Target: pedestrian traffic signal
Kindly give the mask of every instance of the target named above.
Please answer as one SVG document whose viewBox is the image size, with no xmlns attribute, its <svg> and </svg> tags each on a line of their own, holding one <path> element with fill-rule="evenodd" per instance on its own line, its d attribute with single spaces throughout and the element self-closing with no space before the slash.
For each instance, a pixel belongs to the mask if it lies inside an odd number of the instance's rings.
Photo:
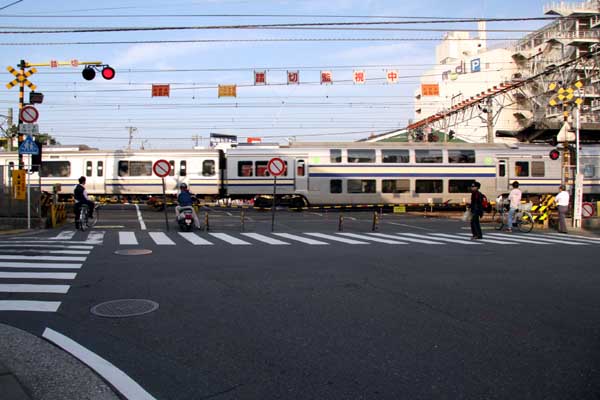
<svg viewBox="0 0 600 400">
<path fill-rule="evenodd" d="M 82 75 L 84 79 L 89 81 L 94 79 L 96 75 L 96 71 L 102 68 L 101 73 L 102 77 L 106 80 L 110 80 L 115 77 L 116 73 L 114 69 L 108 65 L 88 65 L 82 70 Z"/>
<path fill-rule="evenodd" d="M 549 156 L 551 160 L 555 160 L 559 159 L 560 155 L 560 152 L 556 149 L 554 149 L 550 151 Z"/>
</svg>

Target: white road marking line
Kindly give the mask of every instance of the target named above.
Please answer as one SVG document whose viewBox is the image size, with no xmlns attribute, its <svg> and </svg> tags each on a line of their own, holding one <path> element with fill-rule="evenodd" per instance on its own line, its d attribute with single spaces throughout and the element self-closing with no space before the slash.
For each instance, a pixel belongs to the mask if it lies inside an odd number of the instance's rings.
<svg viewBox="0 0 600 400">
<path fill-rule="evenodd" d="M 125 231 L 123 232 L 119 232 L 119 244 L 122 245 L 138 245 L 138 241 L 137 240 L 134 232 L 129 232 Z"/>
<path fill-rule="evenodd" d="M 588 245 L 593 243 L 600 244 L 600 242 L 596 242 L 588 241 L 581 239 L 576 239 L 570 238 L 565 235 L 563 237 L 545 236 L 547 235 L 527 233 L 526 236 L 536 238 L 540 240 L 567 244 L 580 245 Z"/>
<path fill-rule="evenodd" d="M 598 243 L 600 244 L 600 238 L 580 235 L 569 234 L 553 233 L 550 232 L 545 235 L 549 235 L 559 237 L 563 237 L 583 239 Z"/>
<path fill-rule="evenodd" d="M 157 400 L 145 390 L 137 383 L 122 371 L 106 360 L 77 343 L 71 339 L 47 327 L 41 336 L 68 352 L 92 369 L 105 379 L 126 398 L 132 400 Z"/>
<path fill-rule="evenodd" d="M 335 241 L 349 244 L 366 245 L 370 244 L 371 243 L 346 238 L 342 238 L 337 236 L 320 233 L 304 233 L 304 234 L 312 236 Z"/>
<path fill-rule="evenodd" d="M 31 284 L 0 284 L 0 292 L 17 293 L 58 293 L 63 294 L 67 293 L 70 287 L 69 285 L 53 285 Z"/>
<path fill-rule="evenodd" d="M 194 245 L 212 245 L 214 244 L 200 237 L 194 233 L 192 232 L 179 232 L 179 235 Z"/>
<path fill-rule="evenodd" d="M 87 241 L 85 242 L 89 243 L 98 244 L 102 244 L 105 235 L 105 231 L 91 231 L 88 235 Z"/>
<path fill-rule="evenodd" d="M 82 255 L 89 255 L 91 251 L 87 250 L 58 250 L 36 249 L 0 249 L 0 251 L 4 251 L 12 253 L 26 253 L 49 254 L 61 254 Z"/>
<path fill-rule="evenodd" d="M 16 262 L 0 262 L 0 267 L 5 268 L 21 268 L 44 269 L 80 269 L 82 266 L 82 264 L 65 263 L 38 263 Z"/>
<path fill-rule="evenodd" d="M 316 215 L 320 217 L 323 217 L 323 214 L 321 213 L 314 212 L 310 212 L 310 214 Z"/>
<path fill-rule="evenodd" d="M 491 233 L 488 233 L 489 236 L 506 239 L 520 239 L 527 240 L 532 243 L 543 243 L 554 244 L 577 245 L 585 245 L 587 244 L 580 243 L 568 242 L 564 242 L 559 240 L 551 239 L 542 239 L 533 237 L 527 238 L 518 234 Z M 528 236 L 530 235 L 525 235 Z"/>
<path fill-rule="evenodd" d="M 62 302 L 41 301 L 15 300 L 5 300 L 0 302 L 0 311 L 21 311 L 44 312 L 56 312 L 60 306 Z"/>
<path fill-rule="evenodd" d="M 274 235 L 288 239 L 311 245 L 329 245 L 329 243 L 324 242 L 292 234 L 286 233 L 273 233 Z"/>
<path fill-rule="evenodd" d="M 59 256 L 30 256 L 8 255 L 4 255 L 0 254 L 0 259 L 9 260 L 28 260 L 51 261 L 85 261 L 87 257 L 81 257 Z"/>
<path fill-rule="evenodd" d="M 401 239 L 406 241 L 411 242 L 426 244 L 441 245 L 446 245 L 443 242 L 424 239 L 420 239 L 403 236 Z M 384 234 L 380 233 L 369 233 L 370 235 L 374 235 L 380 237 L 392 239 L 398 239 L 399 234 L 393 235 Z"/>
<path fill-rule="evenodd" d="M 51 240 L 13 240 L 12 243 L 27 244 L 31 243 L 32 244 L 38 244 L 42 243 L 49 244 L 57 244 L 62 243 L 60 244 L 75 245 L 85 245 L 96 244 L 89 241 L 77 241 Z M 9 241 L 4 241 L 4 243 L 9 243 Z"/>
<path fill-rule="evenodd" d="M 0 248 L 51 248 L 68 249 L 91 250 L 93 249 L 93 246 L 85 245 L 77 245 L 73 246 L 65 245 L 57 245 L 35 244 L 0 244 Z"/>
<path fill-rule="evenodd" d="M 506 245 L 515 244 L 513 243 L 495 239 L 488 239 L 486 234 L 486 236 L 484 236 L 484 239 L 478 239 L 477 242 L 482 243 L 498 244 L 502 245 Z M 445 237 L 452 238 L 456 238 L 456 235 L 450 234 L 446 234 L 436 233 L 435 235 L 443 236 Z"/>
<path fill-rule="evenodd" d="M 175 241 L 174 243 L 165 233 L 161 232 L 149 232 L 149 235 L 152 239 L 157 245 L 175 245 Z"/>
<path fill-rule="evenodd" d="M 72 231 L 68 230 L 70 231 L 63 231 L 61 232 L 56 236 L 50 239 L 61 240 L 69 240 L 73 238 L 76 232 L 77 231 Z"/>
<path fill-rule="evenodd" d="M 290 245 L 290 243 L 289 243 L 260 234 L 256 233 L 240 233 L 243 235 L 251 238 L 258 241 L 266 243 L 272 245 Z"/>
<path fill-rule="evenodd" d="M 341 235 L 358 239 L 360 239 L 377 242 L 379 243 L 390 244 L 408 244 L 405 242 L 398 241 L 396 240 L 392 240 L 375 237 L 370 237 L 363 235 L 351 233 L 338 233 L 338 235 Z"/>
<path fill-rule="evenodd" d="M 251 245 L 251 243 L 242 240 L 234 237 L 228 234 L 222 233 L 209 233 L 210 235 L 233 245 Z"/>
<path fill-rule="evenodd" d="M 147 229 L 142 217 L 141 210 L 140 210 L 138 205 L 136 204 L 134 205 L 137 213 L 137 217 L 140 225 L 140 229 L 142 230 L 146 230 Z"/>
<path fill-rule="evenodd" d="M 384 223 L 393 225 L 400 226 L 408 227 L 413 229 L 417 229 L 429 231 L 433 231 L 433 229 L 416 226 L 408 224 L 404 224 L 400 223 L 390 222 L 384 221 Z"/>
<path fill-rule="evenodd" d="M 71 280 L 75 278 L 77 274 L 75 273 L 58 273 L 36 272 L 6 272 L 0 271 L 0 279 L 48 279 L 67 280 Z"/>
<path fill-rule="evenodd" d="M 515 242 L 532 244 L 541 245 L 548 245 L 553 244 L 549 242 L 532 239 L 523 238 L 518 236 L 519 235 L 504 235 L 504 236 L 493 233 L 487 233 L 487 237 L 488 236 L 499 238 L 506 240 Z"/>
<path fill-rule="evenodd" d="M 438 237 L 436 233 L 431 235 L 436 235 L 436 240 L 446 241 L 447 242 L 460 244 L 469 245 L 482 245 L 482 243 L 478 243 L 473 241 L 462 240 L 459 238 L 453 239 L 455 238 L 450 238 L 439 236 Z M 423 238 L 428 239 L 432 237 L 419 234 L 407 233 L 402 233 L 402 235 L 406 235 L 410 236 Z"/>
</svg>

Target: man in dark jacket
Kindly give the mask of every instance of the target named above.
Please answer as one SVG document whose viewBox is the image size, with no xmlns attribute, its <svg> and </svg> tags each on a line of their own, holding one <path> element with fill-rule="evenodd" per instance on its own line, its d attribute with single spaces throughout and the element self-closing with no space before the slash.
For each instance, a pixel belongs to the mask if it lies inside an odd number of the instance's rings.
<svg viewBox="0 0 600 400">
<path fill-rule="evenodd" d="M 471 186 L 471 192 L 472 190 L 470 209 L 472 217 L 471 220 L 472 240 L 482 239 L 482 232 L 480 224 L 480 219 L 483 215 L 484 210 L 483 203 L 483 196 L 479 190 L 481 184 L 475 180 Z"/>
<path fill-rule="evenodd" d="M 75 203 L 74 207 L 75 217 L 75 224 L 77 229 L 79 229 L 79 213 L 82 205 L 87 203 L 88 209 L 88 214 L 89 218 L 92 218 L 95 204 L 91 201 L 88 198 L 87 192 L 85 188 L 86 179 L 83 175 L 79 179 L 79 184 L 75 187 L 74 192 Z"/>
</svg>

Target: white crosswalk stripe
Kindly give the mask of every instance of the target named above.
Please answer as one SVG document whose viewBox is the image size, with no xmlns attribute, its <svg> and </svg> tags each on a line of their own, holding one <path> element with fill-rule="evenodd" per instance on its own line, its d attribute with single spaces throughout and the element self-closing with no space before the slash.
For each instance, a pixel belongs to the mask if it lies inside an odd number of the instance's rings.
<svg viewBox="0 0 600 400">
<path fill-rule="evenodd" d="M 537 234 L 528 233 L 524 234 L 529 238 L 533 238 L 536 240 L 553 243 L 558 243 L 570 245 L 589 245 L 589 242 L 584 242 L 581 240 L 575 240 L 568 238 L 564 237 L 562 238 L 543 235 Z"/>
<path fill-rule="evenodd" d="M 0 292 L 19 293 L 57 293 L 64 294 L 68 292 L 70 285 L 52 285 L 30 284 L 0 284 Z"/>
<path fill-rule="evenodd" d="M 8 255 L 0 254 L 0 259 L 5 260 L 30 260 L 53 261 L 85 261 L 87 257 L 60 256 L 33 256 L 25 255 L 27 256 L 13 255 Z"/>
<path fill-rule="evenodd" d="M 63 273 L 59 272 L 55 273 L 41 272 L 4 272 L 0 271 L 0 279 L 46 279 L 67 280 L 71 280 L 75 279 L 76 275 L 75 273 Z"/>
<path fill-rule="evenodd" d="M 535 244 L 540 244 L 544 243 L 549 244 L 558 244 L 556 243 L 562 244 L 560 241 L 556 240 L 541 239 L 533 237 L 524 237 L 520 235 L 511 234 L 495 233 L 489 233 L 486 235 L 507 240 L 519 241 L 519 242 Z M 563 243 L 570 245 L 583 245 L 580 243 Z"/>
<path fill-rule="evenodd" d="M 307 235 L 320 238 L 348 244 L 366 245 L 370 244 L 368 242 L 355 240 L 326 234 L 320 233 L 304 233 Z"/>
<path fill-rule="evenodd" d="M 311 245 L 329 245 L 329 243 L 312 239 L 303 237 L 298 235 L 286 233 L 274 233 L 274 235 L 295 241 Z"/>
<path fill-rule="evenodd" d="M 384 237 L 388 237 L 396 239 L 401 238 L 401 240 L 416 243 L 428 244 L 437 245 L 444 245 L 445 243 L 443 242 L 430 240 L 426 239 L 422 239 L 410 237 L 409 236 L 398 233 L 397 233 L 393 235 L 386 235 L 379 233 L 373 233 L 371 234 L 376 235 Z"/>
<path fill-rule="evenodd" d="M 138 245 L 138 242 L 134 232 L 130 232 L 127 231 L 123 232 L 119 232 L 119 244 L 122 245 Z"/>
<path fill-rule="evenodd" d="M 54 248 L 63 249 L 86 250 L 92 250 L 94 246 L 88 245 L 72 245 L 74 246 L 69 245 L 49 244 L 7 244 L 3 243 L 5 244 L 0 244 L 0 252 L 5 248 L 26 248 L 30 249 L 43 248 L 51 249 Z"/>
<path fill-rule="evenodd" d="M 216 238 L 226 242 L 233 245 L 251 245 L 251 243 L 244 241 L 233 236 L 228 234 L 222 233 L 210 233 L 210 235 Z"/>
<path fill-rule="evenodd" d="M 455 235 L 449 235 L 452 237 L 440 236 L 446 234 L 431 234 L 438 240 L 444 241 L 446 242 L 467 245 L 479 245 L 483 244 L 474 241 L 462 240 L 459 238 L 453 236 Z M 420 238 L 427 237 L 427 236 L 420 234 L 407 233 L 403 233 L 403 235 L 407 235 L 415 237 L 422 237 Z"/>
<path fill-rule="evenodd" d="M 477 242 L 480 243 L 484 243 L 497 244 L 504 245 L 515 244 L 513 243 L 496 239 L 489 239 L 486 237 L 483 239 L 478 239 Z M 438 234 L 435 235 L 451 238 L 456 238 L 456 235 L 438 233 Z M 464 234 L 469 236 L 471 236 L 468 234 Z M 463 235 L 462 232 L 461 235 Z"/>
<path fill-rule="evenodd" d="M 574 238 L 581 239 L 589 240 L 600 244 L 600 238 L 580 235 L 570 234 L 563 234 L 554 232 L 550 232 L 546 234 L 548 235 L 555 236 L 563 238 L 564 237 Z"/>
<path fill-rule="evenodd" d="M 361 239 L 380 243 L 389 244 L 406 244 L 408 243 L 396 240 L 394 240 L 386 239 L 378 237 L 373 237 L 351 233 L 339 233 L 339 235 L 341 235 L 358 239 Z"/>
<path fill-rule="evenodd" d="M 97 244 L 102 244 L 105 235 L 105 231 L 91 231 L 88 236 L 87 241 L 88 243 Z"/>
<path fill-rule="evenodd" d="M 157 245 L 175 245 L 175 241 L 174 243 L 165 233 L 161 232 L 149 232 L 149 235 L 152 239 Z"/>
<path fill-rule="evenodd" d="M 20 300 L 2 300 L 0 303 L 0 311 L 18 311 L 41 312 L 56 312 L 60 306 L 62 302 L 52 301 L 42 301 Z"/>
<path fill-rule="evenodd" d="M 491 233 L 485 233 L 485 238 L 491 237 L 496 239 L 505 241 L 511 244 L 522 244 L 522 243 L 542 245 L 547 245 L 552 244 L 547 242 L 536 241 L 532 239 L 523 238 L 518 235 L 508 235 L 505 237 L 496 237 Z M 469 236 L 471 234 L 461 233 L 459 235 Z"/>
<path fill-rule="evenodd" d="M 82 255 L 89 255 L 91 251 L 87 250 L 55 250 L 39 249 L 35 250 L 31 249 L 8 249 L 10 250 L 3 249 L 6 251 L 13 253 L 31 253 L 35 252 L 37 254 L 59 254 Z"/>
<path fill-rule="evenodd" d="M 242 235 L 251 238 L 260 242 L 266 243 L 272 245 L 290 245 L 290 243 L 286 242 L 276 239 L 268 237 L 268 236 L 256 233 L 242 233 Z"/>
<path fill-rule="evenodd" d="M 73 238 L 76 232 L 77 231 L 71 230 L 66 230 L 68 231 L 63 231 L 61 232 L 56 236 L 50 239 L 63 240 L 69 240 Z"/>
<path fill-rule="evenodd" d="M 192 232 L 179 232 L 179 235 L 189 242 L 193 244 L 194 245 L 212 245 L 214 244 L 200 237 L 194 233 Z"/>
</svg>

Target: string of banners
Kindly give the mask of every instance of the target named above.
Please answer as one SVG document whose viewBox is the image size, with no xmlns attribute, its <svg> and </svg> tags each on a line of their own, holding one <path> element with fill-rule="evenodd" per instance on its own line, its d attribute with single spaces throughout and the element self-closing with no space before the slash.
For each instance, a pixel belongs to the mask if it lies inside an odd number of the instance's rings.
<svg viewBox="0 0 600 400">
<path fill-rule="evenodd" d="M 267 85 L 267 70 L 254 70 L 254 85 L 256 86 Z M 354 84 L 365 84 L 367 79 L 366 71 L 362 70 L 354 70 L 352 75 Z M 296 70 L 292 71 L 287 70 L 287 85 L 300 84 L 300 71 Z M 320 70 L 320 84 L 333 84 L 334 80 L 332 71 L 328 70 Z M 392 84 L 398 83 L 399 77 L 397 70 L 386 70 L 386 77 L 387 83 Z"/>
</svg>

